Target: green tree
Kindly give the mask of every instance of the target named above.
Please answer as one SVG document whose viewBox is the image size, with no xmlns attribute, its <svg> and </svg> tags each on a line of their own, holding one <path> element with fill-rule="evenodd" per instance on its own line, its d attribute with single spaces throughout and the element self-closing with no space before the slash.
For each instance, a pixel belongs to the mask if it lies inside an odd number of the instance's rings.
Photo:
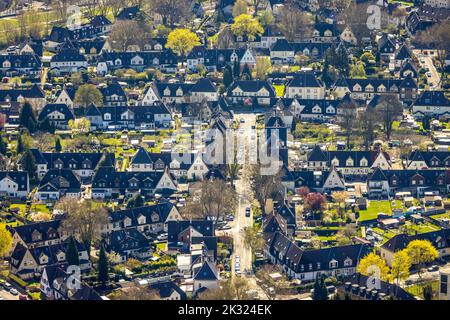
<svg viewBox="0 0 450 320">
<path fill-rule="evenodd" d="M 47 117 L 41 122 L 40 122 L 39 126 L 39 130 L 47 133 L 54 134 L 55 130 L 55 128 L 48 117 Z"/>
<path fill-rule="evenodd" d="M 188 29 L 180 28 L 172 31 L 169 35 L 167 39 L 166 48 L 168 48 L 180 56 L 184 57 L 196 46 L 200 45 L 200 41 L 197 35 Z"/>
<path fill-rule="evenodd" d="M 23 153 L 25 149 L 23 141 L 21 136 L 19 136 L 17 142 L 16 149 L 16 153 L 19 154 Z"/>
<path fill-rule="evenodd" d="M 350 77 L 353 78 L 366 78 L 366 74 L 364 64 L 360 61 L 356 62 L 358 63 L 353 64 L 350 68 Z"/>
<path fill-rule="evenodd" d="M 324 277 L 320 275 L 317 275 L 315 281 L 314 285 L 314 289 L 312 297 L 313 300 L 328 300 L 328 293 L 324 279 Z"/>
<path fill-rule="evenodd" d="M 259 21 L 261 25 L 263 28 L 267 28 L 268 26 L 272 25 L 274 21 L 274 17 L 271 11 L 266 10 L 265 9 L 259 17 Z"/>
<path fill-rule="evenodd" d="M 36 173 L 36 167 L 35 160 L 30 150 L 28 148 L 22 158 L 21 163 L 22 169 L 27 172 L 28 172 L 30 180 L 33 181 L 34 181 Z"/>
<path fill-rule="evenodd" d="M 66 254 L 66 259 L 69 266 L 72 265 L 76 265 L 78 266 L 80 264 L 79 259 L 79 255 L 75 239 L 72 237 L 70 237 L 68 243 Z"/>
<path fill-rule="evenodd" d="M 32 108 L 31 104 L 29 102 L 25 102 L 23 106 L 22 107 L 19 117 L 19 124 L 23 127 L 27 128 L 30 133 L 34 133 L 36 128 L 36 125 L 37 121 L 33 111 Z"/>
<path fill-rule="evenodd" d="M 97 106 L 102 106 L 103 102 L 103 98 L 102 94 L 99 89 L 95 86 L 91 84 L 84 84 L 79 87 L 76 92 L 74 101 L 75 105 L 79 106 L 85 109 L 89 106 L 89 105 L 94 104 Z"/>
<path fill-rule="evenodd" d="M 245 64 L 242 71 L 242 75 L 241 76 L 243 80 L 252 80 L 251 70 L 250 69 L 248 65 L 246 64 Z"/>
<path fill-rule="evenodd" d="M 0 134 L 0 154 L 5 155 L 6 155 L 7 151 L 7 144 L 2 136 Z"/>
<path fill-rule="evenodd" d="M 231 68 L 228 64 L 224 69 L 223 74 L 223 83 L 226 88 L 228 88 L 231 84 L 233 81 L 233 77 Z"/>
<path fill-rule="evenodd" d="M 62 147 L 61 143 L 60 138 L 57 137 L 55 141 L 55 150 L 56 152 L 60 152 L 62 151 Z"/>
<path fill-rule="evenodd" d="M 105 287 L 109 280 L 109 274 L 108 276 L 109 270 L 109 265 L 108 258 L 105 251 L 103 244 L 101 244 L 100 247 L 99 257 L 98 264 L 98 280 L 101 284 L 104 288 Z"/>
<path fill-rule="evenodd" d="M 264 30 L 257 19 L 248 14 L 241 14 L 235 18 L 233 23 L 231 26 L 231 30 L 236 36 L 247 37 L 247 39 L 253 41 L 257 35 L 261 35 L 264 31 Z"/>
</svg>

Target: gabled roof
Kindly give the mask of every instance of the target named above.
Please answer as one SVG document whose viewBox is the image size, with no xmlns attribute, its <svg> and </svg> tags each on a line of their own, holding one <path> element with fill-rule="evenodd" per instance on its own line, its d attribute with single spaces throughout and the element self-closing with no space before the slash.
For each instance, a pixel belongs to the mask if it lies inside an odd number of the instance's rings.
<svg viewBox="0 0 450 320">
<path fill-rule="evenodd" d="M 437 106 L 450 107 L 450 101 L 446 96 L 444 92 L 445 91 L 431 91 L 425 90 L 427 91 L 423 91 L 419 98 L 413 103 L 413 106 Z"/>
<path fill-rule="evenodd" d="M 294 78 L 289 82 L 287 86 L 290 87 L 299 87 L 303 88 L 308 87 L 315 87 L 319 88 L 323 86 L 319 80 L 316 77 L 313 72 L 300 72 L 295 74 Z"/>
<path fill-rule="evenodd" d="M 315 146 L 311 152 L 308 156 L 308 161 L 319 161 L 321 162 L 328 161 L 328 159 L 324 152 L 320 147 L 319 145 L 315 145 Z"/>
<path fill-rule="evenodd" d="M 151 287 L 152 289 L 157 290 L 159 294 L 162 299 L 167 298 L 171 296 L 173 292 L 177 292 L 180 296 L 180 300 L 186 300 L 187 296 L 185 292 L 177 285 L 172 281 L 167 281 L 169 282 L 158 283 L 152 284 Z"/>
<path fill-rule="evenodd" d="M 219 277 L 217 267 L 209 261 L 205 261 L 201 267 L 194 276 L 194 280 L 199 281 L 212 281 L 219 280 Z"/>
<path fill-rule="evenodd" d="M 28 172 L 22 171 L 0 171 L 0 181 L 1 181 L 6 178 L 7 178 L 17 183 L 18 189 L 18 191 L 27 191 L 28 189 Z"/>
<path fill-rule="evenodd" d="M 131 161 L 131 164 L 149 164 L 153 163 L 153 162 L 148 152 L 145 148 L 141 147 L 139 149 L 133 157 Z"/>
<path fill-rule="evenodd" d="M 42 121 L 50 114 L 54 112 L 58 112 L 64 115 L 64 119 L 60 120 L 68 121 L 75 118 L 70 108 L 65 104 L 61 104 L 51 103 L 50 104 L 46 104 L 39 114 L 38 121 Z"/>
</svg>

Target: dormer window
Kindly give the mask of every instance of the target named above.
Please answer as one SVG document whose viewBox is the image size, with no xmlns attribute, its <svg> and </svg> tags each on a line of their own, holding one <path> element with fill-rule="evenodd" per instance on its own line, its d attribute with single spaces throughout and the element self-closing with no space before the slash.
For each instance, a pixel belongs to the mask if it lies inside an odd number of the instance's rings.
<svg viewBox="0 0 450 320">
<path fill-rule="evenodd" d="M 338 261 L 334 260 L 331 260 L 329 264 L 329 268 L 337 268 L 338 266 Z"/>
</svg>

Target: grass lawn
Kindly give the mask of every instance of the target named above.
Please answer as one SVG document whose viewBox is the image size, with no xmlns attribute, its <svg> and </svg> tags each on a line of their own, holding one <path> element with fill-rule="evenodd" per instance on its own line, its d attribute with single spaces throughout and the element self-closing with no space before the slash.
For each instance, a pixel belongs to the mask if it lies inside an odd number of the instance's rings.
<svg viewBox="0 0 450 320">
<path fill-rule="evenodd" d="M 383 243 L 390 239 L 396 235 L 398 234 L 390 230 L 384 230 L 380 228 L 376 227 L 375 227 L 371 229 L 376 233 L 384 237 Z"/>
<path fill-rule="evenodd" d="M 436 280 L 434 281 L 430 281 L 405 287 L 405 290 L 410 293 L 416 296 L 423 298 L 423 288 L 427 286 L 427 285 L 431 285 L 433 289 L 433 300 L 437 300 L 438 298 L 439 286 L 439 282 L 440 281 Z"/>
<path fill-rule="evenodd" d="M 375 219 L 377 218 L 378 213 L 392 214 L 392 212 L 391 205 L 389 201 L 385 200 L 386 201 L 370 201 L 367 210 L 360 210 L 359 213 L 359 221 L 363 221 Z"/>
</svg>

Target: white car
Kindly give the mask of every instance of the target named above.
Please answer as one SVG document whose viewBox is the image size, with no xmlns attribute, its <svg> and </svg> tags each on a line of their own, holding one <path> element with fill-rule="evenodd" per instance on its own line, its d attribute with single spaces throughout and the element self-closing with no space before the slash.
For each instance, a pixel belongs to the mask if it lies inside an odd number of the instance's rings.
<svg viewBox="0 0 450 320">
<path fill-rule="evenodd" d="M 12 290 L 11 288 L 9 292 L 13 295 L 17 295 L 20 293 L 14 288 L 12 288 Z"/>
</svg>

